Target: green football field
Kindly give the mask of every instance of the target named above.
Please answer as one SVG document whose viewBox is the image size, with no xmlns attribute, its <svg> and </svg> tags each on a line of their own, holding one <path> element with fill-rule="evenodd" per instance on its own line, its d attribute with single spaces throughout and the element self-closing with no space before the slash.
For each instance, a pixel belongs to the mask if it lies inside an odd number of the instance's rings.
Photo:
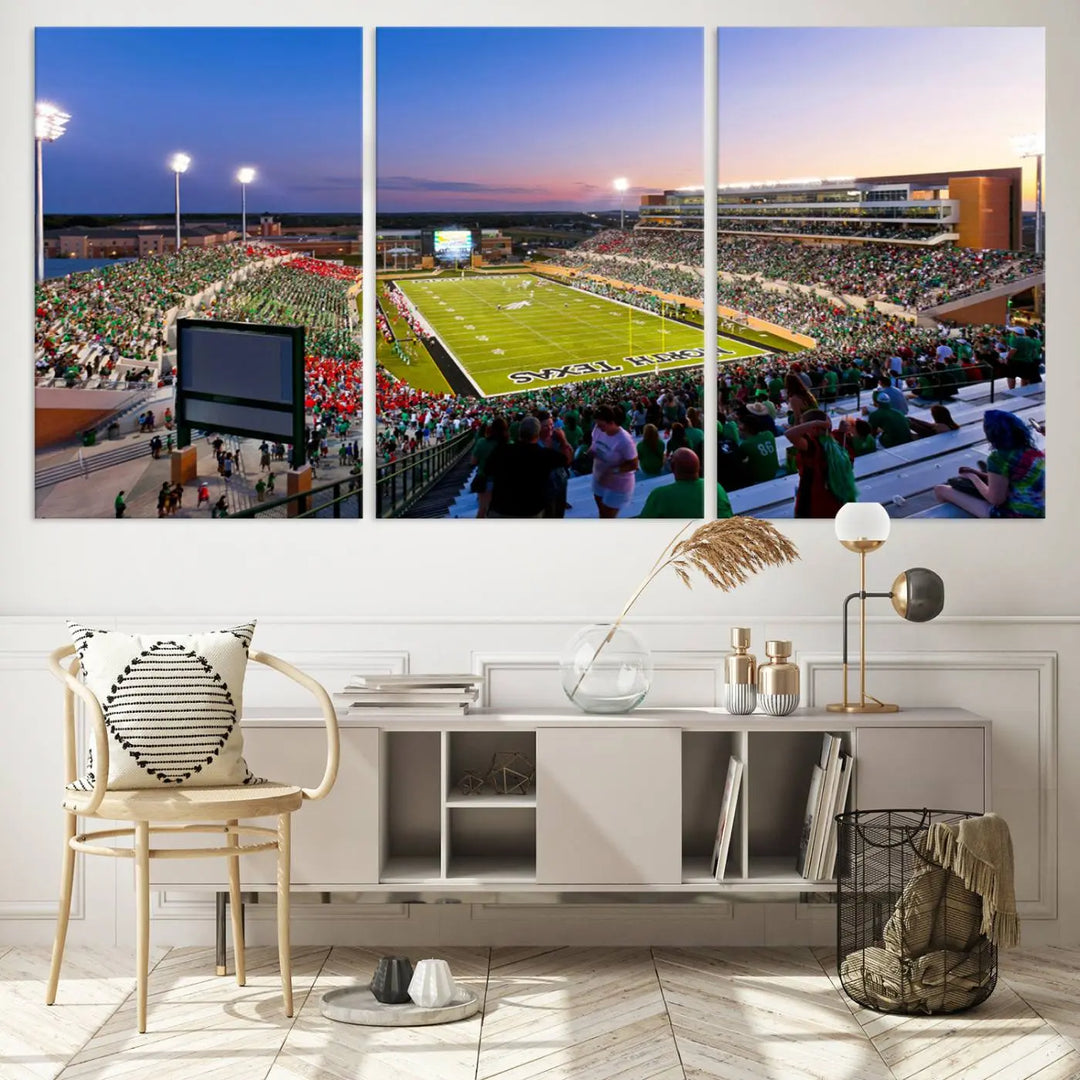
<svg viewBox="0 0 1080 1080">
<path fill-rule="evenodd" d="M 703 350 L 702 330 L 532 275 L 505 276 L 401 280 L 396 283 L 483 397 L 492 397 L 542 387 L 701 365 Z M 762 354 L 765 350 L 721 336 L 719 358 L 721 362 Z"/>
</svg>

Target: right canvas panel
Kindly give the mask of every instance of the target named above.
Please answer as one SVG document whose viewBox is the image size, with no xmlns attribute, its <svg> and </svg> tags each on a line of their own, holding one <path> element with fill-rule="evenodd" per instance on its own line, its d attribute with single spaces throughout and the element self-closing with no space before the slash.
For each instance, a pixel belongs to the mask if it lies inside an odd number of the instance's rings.
<svg viewBox="0 0 1080 1080">
<path fill-rule="evenodd" d="M 832 517 L 846 501 L 880 502 L 893 517 L 1045 517 L 1045 346 L 1044 29 L 1033 27 L 835 28 L 726 28 L 719 31 L 719 149 L 717 205 L 719 352 L 718 476 L 735 512 L 761 517 Z"/>
</svg>

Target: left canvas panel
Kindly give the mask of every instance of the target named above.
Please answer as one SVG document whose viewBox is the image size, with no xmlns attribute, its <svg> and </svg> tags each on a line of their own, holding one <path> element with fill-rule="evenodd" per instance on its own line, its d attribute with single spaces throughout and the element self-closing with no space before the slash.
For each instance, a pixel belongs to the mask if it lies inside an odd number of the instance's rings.
<svg viewBox="0 0 1080 1080">
<path fill-rule="evenodd" d="M 39 28 L 35 33 L 35 154 L 36 188 L 34 377 L 36 517 L 43 518 L 359 517 L 361 510 L 361 291 L 362 31 L 358 28 L 84 28 Z"/>
</svg>

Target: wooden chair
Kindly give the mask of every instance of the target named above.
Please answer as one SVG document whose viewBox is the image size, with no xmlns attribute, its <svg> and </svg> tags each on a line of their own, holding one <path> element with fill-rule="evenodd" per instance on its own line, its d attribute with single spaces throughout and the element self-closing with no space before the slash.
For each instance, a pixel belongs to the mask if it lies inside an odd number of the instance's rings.
<svg viewBox="0 0 1080 1080">
<path fill-rule="evenodd" d="M 76 652 L 70 644 L 51 653 L 48 666 L 65 685 L 64 748 L 66 785 L 77 779 L 74 698 L 83 701 L 94 740 L 94 786 L 90 792 L 65 789 L 62 806 L 67 815 L 60 900 L 46 1004 L 54 1004 L 68 925 L 76 852 L 135 860 L 138 1032 L 146 1032 L 149 925 L 150 861 L 155 858 L 191 858 L 222 856 L 229 860 L 229 885 L 238 985 L 245 985 L 244 939 L 240 891 L 240 855 L 266 850 L 277 850 L 277 935 L 285 1014 L 293 1016 L 289 930 L 291 814 L 307 799 L 325 798 L 335 783 L 339 761 L 339 735 L 335 711 L 326 690 L 313 679 L 275 656 L 251 650 L 248 657 L 289 677 L 312 693 L 322 707 L 327 737 L 327 761 L 322 781 L 313 790 L 276 782 L 234 787 L 167 787 L 133 790 L 108 790 L 109 739 L 99 701 L 77 677 L 78 658 L 65 668 L 60 662 Z M 202 848 L 150 848 L 150 833 L 225 833 L 225 844 Z M 78 817 L 131 821 L 132 828 L 111 828 L 78 833 Z M 239 823 L 240 819 L 277 815 L 277 829 Z M 120 836 L 133 836 L 133 847 L 119 847 L 96 842 Z M 256 842 L 241 845 L 240 836 L 257 837 Z"/>
</svg>

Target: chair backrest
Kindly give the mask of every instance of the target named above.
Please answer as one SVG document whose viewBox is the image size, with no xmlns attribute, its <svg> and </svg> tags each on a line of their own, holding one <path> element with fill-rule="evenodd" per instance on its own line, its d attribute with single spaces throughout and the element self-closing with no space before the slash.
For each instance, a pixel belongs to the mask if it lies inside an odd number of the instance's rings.
<svg viewBox="0 0 1080 1080">
<path fill-rule="evenodd" d="M 64 759 L 65 785 L 76 781 L 78 773 L 75 730 L 75 697 L 79 698 L 85 705 L 94 743 L 94 780 L 89 801 L 79 809 L 82 814 L 91 815 L 97 811 L 108 789 L 109 763 L 109 738 L 101 705 L 90 689 L 77 677 L 81 666 L 77 656 L 66 666 L 61 662 L 75 655 L 75 646 L 68 644 L 55 650 L 49 657 L 49 669 L 64 685 Z M 264 664 L 289 678 L 305 688 L 316 698 L 323 714 L 327 743 L 327 756 L 323 777 L 316 787 L 302 789 L 303 798 L 313 800 L 321 799 L 329 793 L 335 783 L 339 766 L 340 744 L 337 716 L 328 693 L 315 679 L 279 658 L 267 653 L 249 650 L 249 660 Z"/>
</svg>

